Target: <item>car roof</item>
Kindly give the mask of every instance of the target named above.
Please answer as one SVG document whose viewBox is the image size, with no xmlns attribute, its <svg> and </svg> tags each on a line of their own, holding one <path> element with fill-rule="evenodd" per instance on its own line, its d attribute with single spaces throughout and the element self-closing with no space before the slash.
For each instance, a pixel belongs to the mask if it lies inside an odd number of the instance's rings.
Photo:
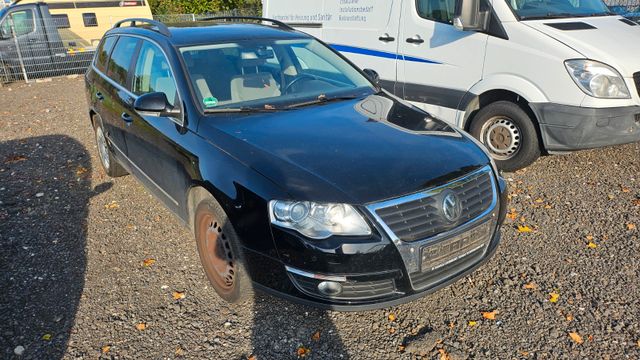
<svg viewBox="0 0 640 360">
<path fill-rule="evenodd" d="M 292 29 L 266 25 L 242 22 L 230 23 L 231 22 L 199 21 L 194 22 L 167 24 L 167 26 L 170 36 L 165 36 L 161 32 L 153 30 L 153 26 L 120 27 L 110 30 L 108 34 L 130 34 L 147 36 L 157 40 L 164 37 L 169 43 L 178 47 L 232 41 L 255 39 L 290 39 L 311 38 L 306 34 Z"/>
</svg>

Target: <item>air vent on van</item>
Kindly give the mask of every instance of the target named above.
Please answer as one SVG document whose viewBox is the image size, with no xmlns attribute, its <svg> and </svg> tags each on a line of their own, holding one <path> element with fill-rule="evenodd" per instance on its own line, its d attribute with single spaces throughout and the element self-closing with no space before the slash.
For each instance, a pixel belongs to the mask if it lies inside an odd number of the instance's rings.
<svg viewBox="0 0 640 360">
<path fill-rule="evenodd" d="M 582 22 L 560 22 L 558 23 L 546 23 L 545 25 L 561 30 L 582 30 L 595 29 L 597 28 L 589 24 Z"/>
<path fill-rule="evenodd" d="M 626 19 L 624 19 L 618 19 L 622 22 L 626 24 L 631 26 L 635 26 L 639 24 L 629 19 L 624 18 Z"/>
</svg>

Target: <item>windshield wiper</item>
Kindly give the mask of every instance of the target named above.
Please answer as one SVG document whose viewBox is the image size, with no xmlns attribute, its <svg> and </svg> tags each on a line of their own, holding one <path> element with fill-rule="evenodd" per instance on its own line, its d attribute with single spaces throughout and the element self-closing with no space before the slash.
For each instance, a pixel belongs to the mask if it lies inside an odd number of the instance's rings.
<svg viewBox="0 0 640 360">
<path fill-rule="evenodd" d="M 364 97 L 364 95 L 350 95 L 344 96 L 328 97 L 324 94 L 320 94 L 316 99 L 310 101 L 293 104 L 288 106 L 289 109 L 303 107 L 316 104 L 328 103 L 328 102 L 348 100 L 359 99 Z"/>
<path fill-rule="evenodd" d="M 547 13 L 546 15 L 528 16 L 521 16 L 520 19 L 523 20 L 534 20 L 547 19 L 562 18 L 573 17 L 577 16 L 577 15 L 569 13 Z"/>
<path fill-rule="evenodd" d="M 205 109 L 204 113 L 265 113 L 281 111 L 286 111 L 286 108 L 276 108 L 266 104 L 264 108 L 245 107 L 233 108 L 223 108 Z"/>
</svg>

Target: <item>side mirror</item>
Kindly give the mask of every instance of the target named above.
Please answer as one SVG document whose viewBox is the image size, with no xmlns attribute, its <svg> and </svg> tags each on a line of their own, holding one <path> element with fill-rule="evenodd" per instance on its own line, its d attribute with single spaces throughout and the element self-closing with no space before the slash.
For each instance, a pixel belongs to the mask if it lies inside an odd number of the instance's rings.
<svg viewBox="0 0 640 360">
<path fill-rule="evenodd" d="M 152 93 L 148 93 L 140 96 L 134 103 L 134 109 L 142 115 L 161 117 L 176 117 L 180 115 L 180 110 L 173 107 L 169 104 L 166 94 L 159 92 Z"/>
<path fill-rule="evenodd" d="M 375 84 L 379 86 L 380 84 L 380 79 L 379 75 L 375 70 L 366 68 L 368 69 L 363 69 L 363 71 L 368 78 Z"/>
<path fill-rule="evenodd" d="M 488 27 L 488 22 L 490 13 L 488 9 L 481 9 L 481 4 L 482 0 L 457 0 L 456 3 L 453 22 L 453 26 L 457 29 L 463 31 L 486 31 Z"/>
</svg>

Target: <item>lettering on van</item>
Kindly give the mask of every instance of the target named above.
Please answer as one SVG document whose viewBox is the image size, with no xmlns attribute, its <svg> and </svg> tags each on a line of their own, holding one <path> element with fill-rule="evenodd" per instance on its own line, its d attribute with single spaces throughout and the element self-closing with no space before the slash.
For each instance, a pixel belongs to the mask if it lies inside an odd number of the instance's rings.
<svg viewBox="0 0 640 360">
<path fill-rule="evenodd" d="M 277 9 L 271 16 L 274 19 L 285 22 L 298 23 L 321 23 L 334 21 L 335 22 L 349 23 L 358 22 L 365 22 L 369 21 L 368 16 L 374 12 L 374 0 L 333 0 L 336 2 L 325 2 L 326 8 L 324 12 L 318 12 L 319 8 L 313 9 L 305 9 L 310 12 L 306 14 L 302 13 L 278 13 Z M 321 2 L 317 4 L 321 8 Z M 288 8 L 296 8 L 296 6 L 292 6 Z"/>
</svg>

